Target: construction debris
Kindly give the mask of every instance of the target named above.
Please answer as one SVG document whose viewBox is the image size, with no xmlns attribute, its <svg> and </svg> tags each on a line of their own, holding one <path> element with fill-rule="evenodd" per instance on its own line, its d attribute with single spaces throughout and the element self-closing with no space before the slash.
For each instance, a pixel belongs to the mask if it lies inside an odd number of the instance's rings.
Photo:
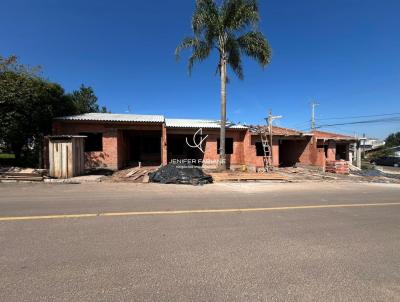
<svg viewBox="0 0 400 302">
<path fill-rule="evenodd" d="M 337 174 L 349 174 L 349 165 L 347 161 L 341 160 L 337 160 L 335 161 L 327 161 L 326 163 L 325 172 Z"/>
<path fill-rule="evenodd" d="M 215 182 L 230 181 L 256 181 L 265 180 L 284 181 L 288 181 L 288 178 L 284 176 L 280 175 L 276 173 L 253 173 L 231 172 L 223 172 L 221 173 L 210 173 L 210 174 Z"/>
<path fill-rule="evenodd" d="M 352 171 L 361 171 L 362 169 L 350 163 L 347 165 L 349 166 L 349 170 Z"/>
<path fill-rule="evenodd" d="M 111 176 L 107 176 L 103 177 L 101 181 L 104 182 L 137 182 L 135 183 L 144 182 L 148 182 L 148 173 L 153 172 L 159 168 L 159 166 L 147 166 L 145 167 L 137 167 L 129 168 L 121 170 L 114 172 Z"/>
<path fill-rule="evenodd" d="M 140 171 L 140 167 L 135 168 L 133 169 L 124 176 L 126 178 L 128 178 L 132 176 L 138 172 Z"/>
<path fill-rule="evenodd" d="M 384 173 L 373 169 L 357 171 L 350 171 L 349 174 L 335 174 L 316 169 L 312 167 L 292 167 L 288 168 L 276 168 L 274 173 L 285 176 L 292 182 L 320 182 L 324 181 L 331 182 L 357 182 L 380 183 L 400 183 L 400 175 Z"/>
<path fill-rule="evenodd" d="M 209 175 L 205 174 L 201 168 L 196 166 L 180 164 L 168 164 L 168 165 L 161 167 L 156 171 L 149 174 L 149 178 L 150 182 L 162 183 L 167 184 L 186 184 L 199 185 L 208 184 L 213 182 L 213 178 Z"/>
<path fill-rule="evenodd" d="M 14 181 L 23 181 L 36 182 L 43 181 L 44 178 L 47 177 L 47 171 L 48 170 L 27 168 L 12 167 L 10 168 L 2 168 L 0 171 L 0 180 L 1 182 Z"/>
<path fill-rule="evenodd" d="M 132 180 L 136 180 L 142 177 L 143 177 L 148 174 L 149 170 L 145 169 L 144 170 L 139 172 L 140 173 L 135 173 L 135 174 L 132 178 Z"/>
</svg>

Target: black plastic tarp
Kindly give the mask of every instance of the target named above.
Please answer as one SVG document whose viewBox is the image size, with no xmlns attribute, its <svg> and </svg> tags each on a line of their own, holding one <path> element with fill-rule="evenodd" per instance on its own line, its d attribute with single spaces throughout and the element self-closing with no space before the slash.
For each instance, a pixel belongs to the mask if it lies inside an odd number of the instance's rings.
<svg viewBox="0 0 400 302">
<path fill-rule="evenodd" d="M 149 181 L 152 182 L 168 184 L 184 184 L 201 185 L 211 183 L 213 182 L 212 177 L 204 173 L 200 167 L 184 164 L 170 164 L 160 167 L 158 170 L 149 174 Z"/>
</svg>

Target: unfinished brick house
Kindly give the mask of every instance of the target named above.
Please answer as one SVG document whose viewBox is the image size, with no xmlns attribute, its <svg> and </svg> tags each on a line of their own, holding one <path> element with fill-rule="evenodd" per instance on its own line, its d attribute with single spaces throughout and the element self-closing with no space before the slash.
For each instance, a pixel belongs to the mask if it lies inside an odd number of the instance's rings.
<svg viewBox="0 0 400 302">
<path fill-rule="evenodd" d="M 219 121 L 187 119 L 169 119 L 159 115 L 114 114 L 105 113 L 90 113 L 81 115 L 56 118 L 53 123 L 53 135 L 83 135 L 87 136 L 85 144 L 86 164 L 90 167 L 102 167 L 114 170 L 140 163 L 144 165 L 159 165 L 174 161 L 194 160 L 204 167 L 212 168 L 216 165 L 219 155 Z M 324 167 L 327 160 L 342 159 L 349 160 L 349 144 L 356 142 L 355 138 L 337 134 L 317 131 L 309 133 L 278 127 L 273 127 L 273 138 L 272 153 L 274 166 L 292 166 L 296 164 Z M 238 124 L 226 124 L 226 143 L 227 165 L 230 169 L 241 168 L 244 164 L 250 171 L 263 167 L 263 150 L 260 137 L 246 126 Z M 204 139 L 201 149 L 194 146 L 200 139 Z M 198 132 L 194 138 L 194 134 L 201 128 L 203 133 Z"/>
</svg>

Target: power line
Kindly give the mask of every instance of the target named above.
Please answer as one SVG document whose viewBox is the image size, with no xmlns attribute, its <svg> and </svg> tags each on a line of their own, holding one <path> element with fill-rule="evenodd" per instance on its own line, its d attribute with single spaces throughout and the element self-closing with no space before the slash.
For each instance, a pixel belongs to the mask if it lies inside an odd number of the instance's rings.
<svg viewBox="0 0 400 302">
<path fill-rule="evenodd" d="M 288 127 L 291 128 L 296 128 L 307 124 L 308 125 L 310 124 L 310 120 L 306 120 L 308 121 L 305 121 L 293 124 L 288 124 Z"/>
<path fill-rule="evenodd" d="M 367 115 L 357 116 L 339 117 L 333 118 L 329 118 L 315 119 L 318 120 L 337 120 L 346 119 L 359 118 L 374 117 L 387 116 L 400 115 L 400 113 L 387 113 L 385 114 Z"/>
<path fill-rule="evenodd" d="M 338 126 L 333 126 L 331 127 L 341 132 L 342 133 L 347 134 L 351 136 L 355 136 L 355 131 L 351 130 L 347 128 L 337 127 Z"/>
<path fill-rule="evenodd" d="M 396 122 L 400 122 L 400 117 L 392 117 L 390 118 L 386 118 L 371 120 L 358 121 L 352 122 L 340 123 L 332 124 L 328 124 L 320 125 L 317 127 L 315 128 L 329 127 L 345 125 L 364 124 L 373 123 L 377 123 Z"/>
</svg>

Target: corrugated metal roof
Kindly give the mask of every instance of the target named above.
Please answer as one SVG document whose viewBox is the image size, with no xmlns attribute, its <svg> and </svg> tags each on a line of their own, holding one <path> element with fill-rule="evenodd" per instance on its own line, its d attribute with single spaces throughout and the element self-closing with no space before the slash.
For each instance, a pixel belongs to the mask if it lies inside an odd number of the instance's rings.
<svg viewBox="0 0 400 302">
<path fill-rule="evenodd" d="M 165 119 L 163 115 L 149 115 L 127 114 L 123 114 L 101 113 L 86 113 L 86 114 L 71 116 L 60 117 L 55 119 L 63 120 L 80 121 L 95 121 L 118 122 L 144 122 L 159 123 L 163 123 Z"/>
<path fill-rule="evenodd" d="M 166 124 L 166 127 L 175 128 L 208 128 L 219 129 L 220 127 L 220 122 L 217 120 L 211 120 L 189 119 L 172 119 L 166 118 L 165 120 Z M 226 128 L 231 129 L 247 129 L 247 127 L 239 124 L 226 123 Z"/>
<path fill-rule="evenodd" d="M 64 139 L 71 138 L 87 138 L 87 136 L 83 135 L 50 135 L 45 137 L 48 137 L 46 138 L 53 139 L 62 139 L 66 138 Z"/>
</svg>

